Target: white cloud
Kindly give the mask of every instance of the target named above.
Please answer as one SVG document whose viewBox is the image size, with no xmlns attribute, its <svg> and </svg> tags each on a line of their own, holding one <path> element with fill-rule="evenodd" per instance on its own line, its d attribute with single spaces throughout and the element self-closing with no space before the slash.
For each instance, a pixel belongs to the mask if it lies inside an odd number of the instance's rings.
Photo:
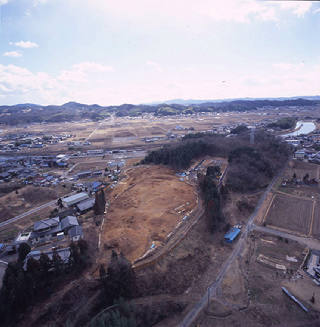
<svg viewBox="0 0 320 327">
<path fill-rule="evenodd" d="M 152 61 L 148 61 L 147 60 L 146 65 L 150 67 L 156 71 L 158 72 L 162 72 L 163 70 L 160 64 L 156 62 Z"/>
<path fill-rule="evenodd" d="M 316 14 L 320 13 L 320 8 L 318 8 L 314 10 L 313 13 Z"/>
<path fill-rule="evenodd" d="M 75 69 L 84 72 L 90 72 L 94 73 L 105 72 L 110 72 L 114 70 L 112 66 L 105 65 L 93 62 L 81 62 L 83 63 L 73 65 L 73 69 Z"/>
<path fill-rule="evenodd" d="M 44 72 L 40 72 L 34 73 L 27 69 L 16 65 L 4 65 L 0 64 L 0 96 L 4 102 L 29 102 L 47 104 L 58 104 L 74 99 L 87 103 L 91 101 L 97 102 L 106 96 L 106 91 L 109 88 L 108 83 L 109 73 L 113 70 L 112 67 L 92 62 L 84 62 L 72 66 L 69 70 L 62 71 L 56 76 L 51 75 Z"/>
<path fill-rule="evenodd" d="M 9 1 L 10 0 L 0 0 L 0 6 L 7 4 Z"/>
<path fill-rule="evenodd" d="M 145 21 L 151 24 L 160 21 L 183 23 L 188 23 L 196 21 L 200 23 L 204 20 L 223 21 L 233 21 L 243 23 L 247 23 L 255 19 L 266 21 L 273 21 L 280 20 L 281 14 L 286 12 L 298 17 L 302 17 L 312 8 L 312 2 L 308 1 L 269 1 L 247 0 L 203 0 L 199 1 L 189 0 L 154 0 L 151 2 L 148 0 L 138 0 L 134 1 L 120 0 L 116 1 L 95 0 L 91 0 L 89 4 L 99 12 L 103 12 L 122 19 L 138 20 L 141 22 Z M 79 2 L 84 2 L 84 0 L 72 0 L 76 6 Z"/>
<path fill-rule="evenodd" d="M 15 58 L 21 57 L 23 55 L 19 52 L 15 51 L 10 51 L 3 53 L 3 56 Z"/>
<path fill-rule="evenodd" d="M 18 42 L 11 42 L 8 44 L 13 45 L 14 45 L 21 48 L 36 48 L 40 46 L 37 43 L 29 41 L 22 41 L 22 40 Z"/>
</svg>

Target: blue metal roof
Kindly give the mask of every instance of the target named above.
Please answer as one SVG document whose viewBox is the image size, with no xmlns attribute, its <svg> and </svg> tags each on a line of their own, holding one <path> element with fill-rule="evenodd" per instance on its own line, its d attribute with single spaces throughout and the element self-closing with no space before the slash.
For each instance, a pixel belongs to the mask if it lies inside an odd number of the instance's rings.
<svg viewBox="0 0 320 327">
<path fill-rule="evenodd" d="M 241 230 L 238 228 L 234 227 L 232 228 L 226 233 L 224 237 L 226 241 L 232 242 L 239 234 Z"/>
<path fill-rule="evenodd" d="M 92 188 L 97 188 L 102 185 L 102 183 L 98 181 L 94 181 L 93 183 L 92 181 Z"/>
</svg>

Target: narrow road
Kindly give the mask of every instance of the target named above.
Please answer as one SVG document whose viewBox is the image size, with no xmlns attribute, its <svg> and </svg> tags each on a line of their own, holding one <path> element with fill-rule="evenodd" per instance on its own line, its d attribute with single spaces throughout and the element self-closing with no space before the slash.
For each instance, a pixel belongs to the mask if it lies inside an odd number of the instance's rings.
<svg viewBox="0 0 320 327">
<path fill-rule="evenodd" d="M 52 205 L 54 205 L 56 204 L 58 199 L 56 199 L 41 205 L 38 207 L 31 209 L 30 210 L 23 213 L 7 220 L 0 223 L 0 228 L 10 224 L 19 220 L 26 217 L 27 216 L 43 209 Z M 69 196 L 75 193 L 76 192 L 72 192 L 70 193 L 63 196 L 64 197 Z"/>
<path fill-rule="evenodd" d="M 292 240 L 296 241 L 301 244 L 315 250 L 319 250 L 320 252 L 320 242 L 311 238 L 290 234 L 283 231 L 277 230 L 267 227 L 259 226 L 254 224 L 253 223 L 251 227 L 253 231 L 254 230 L 268 234 L 281 237 Z"/>
<path fill-rule="evenodd" d="M 242 229 L 241 237 L 238 240 L 232 252 L 228 258 L 223 264 L 221 269 L 214 282 L 209 286 L 207 291 L 200 300 L 194 306 L 185 317 L 179 326 L 182 327 L 189 327 L 195 321 L 199 314 L 205 307 L 207 304 L 209 299 L 214 298 L 217 290 L 227 271 L 237 257 L 241 252 L 245 244 L 246 239 L 248 234 L 252 229 L 253 222 L 260 209 L 268 194 L 271 190 L 278 178 L 283 172 L 284 167 L 277 176 L 275 176 L 264 192 L 259 201 L 254 211 L 249 218 L 247 223 Z"/>
<path fill-rule="evenodd" d="M 57 200 L 54 200 L 32 209 L 14 217 L 5 221 L 0 223 L 0 228 L 17 221 L 29 215 L 47 207 L 51 205 L 53 205 L 57 203 Z"/>
<path fill-rule="evenodd" d="M 91 132 L 87 138 L 85 138 L 84 142 L 87 142 L 92 136 L 100 127 L 103 121 L 102 121 L 100 122 L 99 122 L 96 128 Z"/>
</svg>

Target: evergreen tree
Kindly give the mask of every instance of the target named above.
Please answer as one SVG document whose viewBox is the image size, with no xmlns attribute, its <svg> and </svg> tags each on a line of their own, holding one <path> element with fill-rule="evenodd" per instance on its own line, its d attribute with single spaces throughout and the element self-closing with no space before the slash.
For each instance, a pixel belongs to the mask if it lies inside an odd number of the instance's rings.
<svg viewBox="0 0 320 327">
<path fill-rule="evenodd" d="M 25 243 L 21 243 L 19 246 L 18 251 L 18 261 L 23 262 L 27 255 L 31 250 L 31 246 L 30 248 L 29 244 Z"/>
</svg>

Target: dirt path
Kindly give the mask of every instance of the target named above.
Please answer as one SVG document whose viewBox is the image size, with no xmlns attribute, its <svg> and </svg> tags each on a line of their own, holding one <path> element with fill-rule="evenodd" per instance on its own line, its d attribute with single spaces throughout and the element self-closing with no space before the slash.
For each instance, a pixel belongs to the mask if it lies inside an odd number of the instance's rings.
<svg viewBox="0 0 320 327">
<path fill-rule="evenodd" d="M 259 226 L 255 225 L 252 225 L 252 230 L 256 230 L 264 233 L 273 235 L 289 239 L 296 241 L 301 244 L 315 250 L 320 250 L 320 242 L 307 237 L 300 236 L 287 233 L 287 232 L 275 229 L 268 227 Z"/>
</svg>

